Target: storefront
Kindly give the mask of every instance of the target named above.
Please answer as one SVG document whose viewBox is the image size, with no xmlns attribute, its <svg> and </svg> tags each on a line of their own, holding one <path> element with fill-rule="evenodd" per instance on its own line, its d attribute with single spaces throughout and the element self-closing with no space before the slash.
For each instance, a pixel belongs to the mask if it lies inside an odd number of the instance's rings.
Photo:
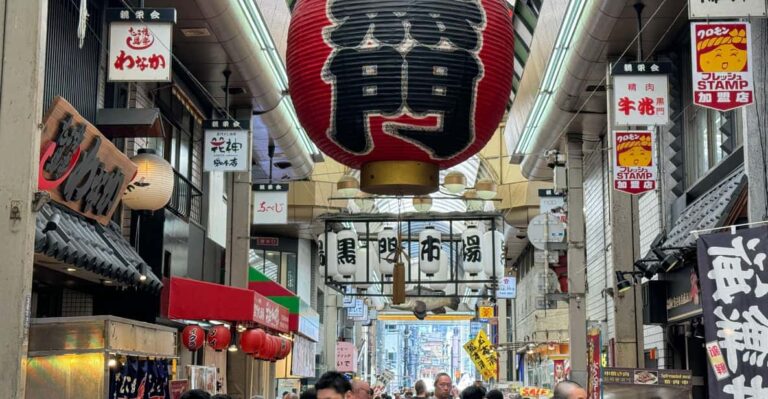
<svg viewBox="0 0 768 399">
<path fill-rule="evenodd" d="M 525 386 L 532 386 L 542 388 L 552 389 L 560 381 L 564 380 L 567 372 L 569 360 L 569 345 L 566 343 L 550 343 L 546 344 L 540 344 L 532 348 L 527 347 L 519 354 L 521 363 L 521 380 Z"/>
</svg>

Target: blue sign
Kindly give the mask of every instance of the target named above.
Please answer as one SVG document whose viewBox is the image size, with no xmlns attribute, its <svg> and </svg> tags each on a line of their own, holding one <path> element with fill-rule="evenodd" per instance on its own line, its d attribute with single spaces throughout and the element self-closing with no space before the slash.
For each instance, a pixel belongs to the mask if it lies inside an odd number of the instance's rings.
<svg viewBox="0 0 768 399">
<path fill-rule="evenodd" d="M 497 299 L 516 299 L 516 278 L 514 277 L 505 276 L 500 279 L 499 280 L 498 288 L 496 292 Z"/>
</svg>

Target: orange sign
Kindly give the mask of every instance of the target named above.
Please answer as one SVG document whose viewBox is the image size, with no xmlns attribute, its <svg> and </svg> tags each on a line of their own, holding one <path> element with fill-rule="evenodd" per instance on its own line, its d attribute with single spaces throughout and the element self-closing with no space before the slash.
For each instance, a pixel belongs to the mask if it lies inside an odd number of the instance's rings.
<svg viewBox="0 0 768 399">
<path fill-rule="evenodd" d="M 530 387 L 523 387 L 520 391 L 521 396 L 525 398 L 539 398 L 543 396 L 549 397 L 552 396 L 552 391 L 546 388 Z"/>
<path fill-rule="evenodd" d="M 108 224 L 128 185 L 135 175 L 137 167 L 128 157 L 119 150 L 90 123 L 78 113 L 74 107 L 61 97 L 56 97 L 46 115 L 41 140 L 38 185 L 39 190 L 48 192 L 53 200 L 62 204 L 74 211 L 103 224 Z"/>
<path fill-rule="evenodd" d="M 477 315 L 478 319 L 490 319 L 494 317 L 495 317 L 494 307 L 492 306 L 479 306 L 478 309 Z"/>
</svg>

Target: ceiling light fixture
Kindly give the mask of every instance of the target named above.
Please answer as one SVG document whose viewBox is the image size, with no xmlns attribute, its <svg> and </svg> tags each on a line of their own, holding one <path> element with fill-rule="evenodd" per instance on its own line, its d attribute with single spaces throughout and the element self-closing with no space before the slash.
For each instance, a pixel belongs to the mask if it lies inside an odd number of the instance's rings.
<svg viewBox="0 0 768 399">
<path fill-rule="evenodd" d="M 497 194 L 497 185 L 493 180 L 489 179 L 480 179 L 475 185 L 475 190 L 478 197 L 485 200 L 489 200 L 495 198 Z"/>
<path fill-rule="evenodd" d="M 428 212 L 432 207 L 433 201 L 430 196 L 417 196 L 412 199 L 412 204 L 414 208 L 417 212 Z"/>
<path fill-rule="evenodd" d="M 360 186 L 359 182 L 355 177 L 346 175 L 341 177 L 337 183 L 337 191 L 340 196 L 344 198 L 354 198 L 360 191 Z"/>
<path fill-rule="evenodd" d="M 466 178 L 461 172 L 453 171 L 448 173 L 445 177 L 443 181 L 443 186 L 451 193 L 456 194 L 460 193 L 466 189 Z"/>
</svg>

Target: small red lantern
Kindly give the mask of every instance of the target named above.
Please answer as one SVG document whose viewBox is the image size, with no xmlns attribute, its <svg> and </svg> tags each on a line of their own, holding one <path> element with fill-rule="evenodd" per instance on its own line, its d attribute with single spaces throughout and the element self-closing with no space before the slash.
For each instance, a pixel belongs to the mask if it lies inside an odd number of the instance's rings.
<svg viewBox="0 0 768 399">
<path fill-rule="evenodd" d="M 228 348 L 230 344 L 231 340 L 231 334 L 229 329 L 221 325 L 217 325 L 212 328 L 208 333 L 207 340 L 208 345 L 216 351 L 221 351 Z"/>
<path fill-rule="evenodd" d="M 183 346 L 191 351 L 196 351 L 203 347 L 205 343 L 205 331 L 202 327 L 195 325 L 189 325 L 184 328 L 182 332 L 182 342 Z"/>
<path fill-rule="evenodd" d="M 278 348 L 277 343 L 274 336 L 270 335 L 266 336 L 265 344 L 263 348 L 259 353 L 259 358 L 263 360 L 272 360 L 277 353 Z"/>
<path fill-rule="evenodd" d="M 243 332 L 240 336 L 240 346 L 243 352 L 245 353 L 257 355 L 263 350 L 265 343 L 266 337 L 266 333 L 261 329 L 250 329 Z"/>
<path fill-rule="evenodd" d="M 280 339 L 281 343 L 281 350 L 278 355 L 278 359 L 283 359 L 287 357 L 290 353 L 292 348 L 292 341 L 289 340 L 281 337 Z"/>
<path fill-rule="evenodd" d="M 293 103 L 300 121 L 315 144 L 326 154 L 340 163 L 361 170 L 361 190 L 376 194 L 426 194 L 437 190 L 439 170 L 458 164 L 480 151 L 492 136 L 504 114 L 512 86 L 514 49 L 512 23 L 507 2 L 501 0 L 359 1 L 301 0 L 293 11 L 288 35 L 287 70 Z"/>
</svg>

